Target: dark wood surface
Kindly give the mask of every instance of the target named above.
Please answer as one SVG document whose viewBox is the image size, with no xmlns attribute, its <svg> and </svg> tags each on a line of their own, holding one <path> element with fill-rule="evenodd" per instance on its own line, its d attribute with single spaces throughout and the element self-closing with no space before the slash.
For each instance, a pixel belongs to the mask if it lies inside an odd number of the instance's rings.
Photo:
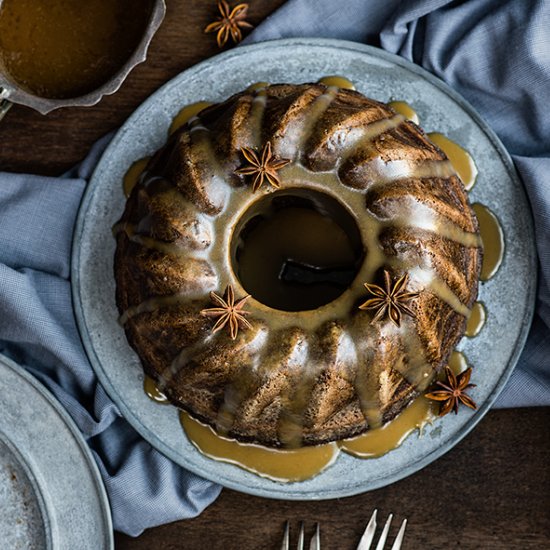
<svg viewBox="0 0 550 550">
<path fill-rule="evenodd" d="M 389 487 L 355 497 L 322 502 L 288 502 L 268 500 L 224 490 L 218 500 L 199 517 L 148 530 L 136 540 L 117 533 L 117 550 L 186 549 L 279 549 L 284 520 L 290 519 L 294 528 L 302 518 L 311 532 L 314 522 L 321 522 L 323 549 L 351 550 L 356 546 L 365 523 L 374 508 L 378 508 L 383 518 L 391 511 L 396 515 L 396 526 L 404 516 L 409 519 L 405 549 L 463 548 L 468 549 L 531 549 L 550 548 L 550 413 L 548 409 L 521 409 L 490 412 L 473 433 L 446 455 L 422 471 Z M 216 13 L 215 2 L 206 0 L 168 0 L 168 16 L 153 41 L 147 62 L 136 68 L 116 94 L 105 98 L 96 107 L 59 110 L 44 117 L 26 108 L 14 107 L 1 124 L 0 169 L 54 175 L 59 174 L 83 158 L 96 139 L 119 126 L 140 103 L 162 84 L 181 71 L 218 51 L 213 35 L 203 35 L 202 29 Z M 251 0 L 250 21 L 257 23 L 282 4 L 284 0 Z"/>
</svg>

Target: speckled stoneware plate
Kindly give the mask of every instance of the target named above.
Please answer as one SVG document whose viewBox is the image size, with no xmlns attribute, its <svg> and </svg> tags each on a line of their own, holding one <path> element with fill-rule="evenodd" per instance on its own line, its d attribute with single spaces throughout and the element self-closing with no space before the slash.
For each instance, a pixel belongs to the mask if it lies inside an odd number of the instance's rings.
<svg viewBox="0 0 550 550">
<path fill-rule="evenodd" d="M 109 504 L 98 469 L 86 444 L 71 418 L 39 382 L 12 361 L 0 355 L 0 472 L 0 547 L 4 550 L 108 550 L 114 548 L 112 527 Z"/>
<path fill-rule="evenodd" d="M 126 418 L 153 446 L 187 469 L 229 487 L 248 493 L 282 499 L 325 499 L 355 494 L 383 486 L 416 472 L 443 454 L 462 439 L 485 414 L 505 384 L 523 347 L 534 307 L 536 265 L 531 215 L 525 193 L 508 155 L 494 134 L 466 102 L 443 83 L 422 69 L 400 58 L 370 47 L 344 41 L 304 39 L 269 42 L 238 48 L 208 60 L 182 73 L 149 98 L 125 123 L 109 146 L 96 170 L 82 203 L 74 239 L 72 278 L 75 308 L 83 342 L 99 378 Z M 472 201 L 487 204 L 499 218 L 505 231 L 506 253 L 498 274 L 480 288 L 480 298 L 488 309 L 488 321 L 477 339 L 463 339 L 459 346 L 475 369 L 475 381 L 478 385 L 473 394 L 480 407 L 476 413 L 465 410 L 456 416 L 452 415 L 426 429 L 422 437 L 412 434 L 401 447 L 378 459 L 360 460 L 342 453 L 333 465 L 316 477 L 302 482 L 286 484 L 270 481 L 230 465 L 211 460 L 200 454 L 186 438 L 180 426 L 176 408 L 154 404 L 143 392 L 143 374 L 137 357 L 126 342 L 123 330 L 117 323 L 113 261 L 115 242 L 111 235 L 111 227 L 122 213 L 125 201 L 122 190 L 122 178 L 133 161 L 151 154 L 164 144 L 171 121 L 183 106 L 200 100 L 219 101 L 257 81 L 301 83 L 316 81 L 324 75 L 343 75 L 353 81 L 360 92 L 382 101 L 397 99 L 408 101 L 417 111 L 424 130 L 443 132 L 471 152 L 479 169 L 478 181 L 471 194 Z"/>
</svg>

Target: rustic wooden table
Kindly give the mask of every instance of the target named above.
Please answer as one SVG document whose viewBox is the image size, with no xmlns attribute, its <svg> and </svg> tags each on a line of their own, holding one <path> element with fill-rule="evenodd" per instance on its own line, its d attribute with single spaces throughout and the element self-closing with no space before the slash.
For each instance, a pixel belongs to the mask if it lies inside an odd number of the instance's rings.
<svg viewBox="0 0 550 550">
<path fill-rule="evenodd" d="M 135 540 L 117 533 L 116 542 L 118 550 L 184 549 L 274 549 L 279 547 L 284 521 L 289 518 L 295 527 L 302 518 L 311 533 L 314 522 L 321 522 L 323 548 L 343 550 L 355 548 L 365 523 L 374 508 L 378 508 L 384 518 L 392 511 L 398 521 L 409 518 L 405 549 L 463 548 L 468 549 L 511 549 L 550 548 L 550 408 L 542 409 L 519 409 L 490 412 L 472 434 L 446 455 L 422 471 L 389 487 L 355 497 L 322 502 L 286 502 L 264 499 L 224 490 L 218 500 L 199 517 L 148 530 Z M 44 117 L 26 108 L 14 107 L 1 124 L 0 169 L 52 175 L 59 174 L 83 158 L 96 139 L 119 126 L 138 105 L 162 84 L 181 71 L 218 51 L 213 35 L 204 35 L 201 31 L 216 13 L 214 0 L 168 0 L 168 16 L 153 41 L 147 62 L 135 69 L 119 91 L 91 108 L 59 110 Z M 285 0 L 251 0 L 250 21 L 257 24 Z"/>
</svg>

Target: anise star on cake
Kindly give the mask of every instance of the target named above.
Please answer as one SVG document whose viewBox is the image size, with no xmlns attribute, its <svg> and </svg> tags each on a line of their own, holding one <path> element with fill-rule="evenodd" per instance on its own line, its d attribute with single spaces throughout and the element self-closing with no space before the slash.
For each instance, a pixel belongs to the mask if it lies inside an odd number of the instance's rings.
<svg viewBox="0 0 550 550">
<path fill-rule="evenodd" d="M 253 192 L 257 191 L 263 184 L 265 180 L 275 189 L 280 188 L 280 180 L 277 172 L 282 168 L 288 164 L 290 160 L 277 157 L 272 152 L 271 143 L 267 142 L 263 149 L 260 157 L 255 150 L 247 147 L 242 148 L 242 153 L 248 163 L 249 164 L 235 171 L 235 173 L 242 175 L 254 175 L 253 186 Z"/>
<path fill-rule="evenodd" d="M 402 315 L 406 314 L 414 317 L 414 312 L 408 307 L 407 303 L 418 296 L 419 292 L 405 292 L 409 277 L 407 273 L 392 284 L 390 273 L 386 270 L 384 271 L 385 289 L 375 284 L 364 283 L 364 285 L 373 297 L 362 304 L 358 307 L 363 310 L 377 310 L 372 322 L 375 322 L 381 319 L 386 315 L 396 326 L 400 326 Z"/>
<path fill-rule="evenodd" d="M 210 292 L 210 297 L 216 307 L 201 310 L 201 315 L 218 319 L 212 329 L 213 334 L 228 325 L 231 339 L 235 340 L 239 329 L 251 329 L 253 325 L 244 317 L 250 313 L 242 308 L 250 297 L 250 294 L 236 301 L 233 286 L 229 285 L 226 288 L 223 298 L 214 292 Z"/>
</svg>

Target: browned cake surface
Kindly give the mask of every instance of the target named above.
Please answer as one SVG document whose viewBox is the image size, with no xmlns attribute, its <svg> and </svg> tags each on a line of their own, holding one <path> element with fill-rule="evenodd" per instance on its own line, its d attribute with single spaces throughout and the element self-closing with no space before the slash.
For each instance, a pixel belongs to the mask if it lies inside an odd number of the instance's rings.
<svg viewBox="0 0 550 550">
<path fill-rule="evenodd" d="M 464 332 L 467 314 L 476 299 L 481 260 L 477 223 L 463 186 L 443 152 L 419 128 L 388 107 L 352 91 L 315 84 L 293 85 L 279 84 L 254 92 L 243 92 L 205 110 L 174 134 L 150 162 L 145 175 L 131 194 L 118 228 L 115 267 L 117 302 L 129 343 L 137 352 L 145 369 L 171 401 L 197 418 L 241 440 L 276 446 L 283 444 L 314 444 L 354 436 L 390 420 L 430 383 L 435 372 L 441 369 Z M 350 288 L 336 300 L 311 312 L 284 312 L 269 309 L 251 298 L 247 304 L 252 329 L 239 331 L 235 340 L 224 330 L 212 334 L 213 321 L 199 313 L 212 305 L 208 294 L 213 291 L 221 295 L 229 283 L 236 289 L 237 299 L 245 295 L 228 261 L 228 237 L 240 216 L 256 198 L 272 191 L 267 185 L 253 195 L 248 180 L 233 172 L 243 164 L 242 147 L 260 149 L 269 141 L 276 155 L 292 162 L 280 171 L 281 188 L 287 191 L 294 188 L 322 190 L 346 205 L 355 217 L 362 236 L 365 260 Z M 370 297 L 362 283 L 383 284 L 383 270 L 390 272 L 393 281 L 408 273 L 407 291 L 420 294 L 408 303 L 415 316 L 403 315 L 399 328 L 386 317 L 373 323 L 374 312 L 357 308 Z"/>
</svg>

